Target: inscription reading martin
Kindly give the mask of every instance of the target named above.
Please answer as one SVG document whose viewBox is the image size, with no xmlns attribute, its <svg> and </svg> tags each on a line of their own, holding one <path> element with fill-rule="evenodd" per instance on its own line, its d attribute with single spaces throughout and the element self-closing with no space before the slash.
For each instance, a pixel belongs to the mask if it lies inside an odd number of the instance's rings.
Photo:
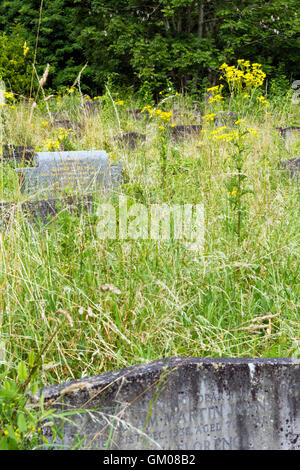
<svg viewBox="0 0 300 470">
<path fill-rule="evenodd" d="M 55 400 L 59 407 L 66 409 L 84 408 L 84 403 L 88 403 L 91 411 L 86 414 L 80 413 L 74 417 L 75 425 L 66 422 L 63 444 L 66 448 L 70 447 L 78 429 L 83 429 L 87 438 L 82 448 L 110 449 L 216 450 L 253 449 L 300 449 L 300 361 L 285 359 L 225 359 L 173 358 L 85 379 L 83 384 L 78 380 L 78 392 L 76 393 L 76 381 L 72 385 L 72 391 L 69 395 L 63 390 L 61 401 L 59 395 L 64 388 L 70 387 L 70 383 L 57 387 L 46 388 L 43 393 L 46 400 Z"/>
</svg>

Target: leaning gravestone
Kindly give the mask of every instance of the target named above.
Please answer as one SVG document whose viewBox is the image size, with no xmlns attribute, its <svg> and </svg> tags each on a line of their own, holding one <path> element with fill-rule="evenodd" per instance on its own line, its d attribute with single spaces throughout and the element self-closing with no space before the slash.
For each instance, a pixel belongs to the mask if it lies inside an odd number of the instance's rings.
<svg viewBox="0 0 300 470">
<path fill-rule="evenodd" d="M 29 222 L 45 225 L 59 213 L 67 211 L 78 216 L 83 213 L 91 213 L 93 210 L 93 199 L 91 195 L 78 196 L 80 197 L 71 196 L 61 199 L 50 199 L 34 201 L 27 201 L 20 204 L 4 202 L 0 203 L 0 229 L 6 228 L 10 222 L 14 217 L 16 211 L 20 208 L 22 212 L 26 215 Z"/>
<path fill-rule="evenodd" d="M 37 192 L 54 196 L 58 193 L 68 190 L 77 191 L 81 194 L 87 193 L 97 188 L 107 190 L 120 183 L 123 166 L 120 164 L 109 164 L 107 152 L 103 151 L 71 151 L 69 152 L 40 152 L 35 154 L 34 159 L 34 167 L 24 168 L 18 170 L 21 178 L 21 189 L 27 193 Z"/>
<path fill-rule="evenodd" d="M 300 450 L 300 359 L 212 358 L 170 358 L 132 367 L 54 386 L 45 387 L 42 391 L 46 406 L 60 410 L 71 410 L 76 413 L 69 416 L 63 427 L 64 431 L 63 439 L 56 441 L 58 445 L 68 449 L 76 443 L 76 439 L 84 439 L 80 445 L 80 449 L 123 449 L 201 450 L 296 449 Z M 45 423 L 43 433 L 51 440 L 51 428 Z M 33 397 L 33 401 L 39 402 L 39 397 Z"/>
</svg>

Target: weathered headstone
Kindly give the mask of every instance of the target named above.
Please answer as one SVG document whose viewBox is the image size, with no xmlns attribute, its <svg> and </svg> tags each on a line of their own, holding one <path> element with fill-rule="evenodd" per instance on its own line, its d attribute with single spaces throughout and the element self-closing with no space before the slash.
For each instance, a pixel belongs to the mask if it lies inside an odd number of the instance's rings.
<svg viewBox="0 0 300 470">
<path fill-rule="evenodd" d="M 113 137 L 114 140 L 119 142 L 123 142 L 127 145 L 132 149 L 134 149 L 140 144 L 146 141 L 146 135 L 144 134 L 133 131 L 129 131 L 131 132 L 123 132 Z"/>
<path fill-rule="evenodd" d="M 83 105 L 84 111 L 88 113 L 88 114 L 92 114 L 100 111 L 102 107 L 102 102 L 98 100 L 94 100 L 96 101 L 85 101 Z"/>
<path fill-rule="evenodd" d="M 279 127 L 275 129 L 280 133 L 281 137 L 285 140 L 286 146 L 289 151 L 290 148 L 292 143 L 296 141 L 300 141 L 300 127 L 294 126 L 284 127 L 286 128 Z"/>
<path fill-rule="evenodd" d="M 80 137 L 82 133 L 82 128 L 81 124 L 75 121 L 67 119 L 59 119 L 53 121 L 53 126 L 56 128 L 60 128 L 68 130 L 68 131 L 72 131 L 73 133 L 76 137 Z"/>
<path fill-rule="evenodd" d="M 108 156 L 105 151 L 71 151 L 69 152 L 40 152 L 35 154 L 34 159 L 34 167 L 24 168 L 19 170 L 21 178 L 21 189 L 25 192 L 30 193 L 35 192 L 44 193 L 48 195 L 54 195 L 67 189 L 83 194 L 91 191 L 96 188 L 108 190 L 121 181 L 121 175 L 123 167 L 121 164 L 109 165 Z"/>
<path fill-rule="evenodd" d="M 168 134 L 172 139 L 177 140 L 182 139 L 180 138 L 185 138 L 188 136 L 194 136 L 201 133 L 202 127 L 202 125 L 198 125 L 196 124 L 194 125 L 179 125 L 171 126 L 173 125 L 168 126 Z"/>
<path fill-rule="evenodd" d="M 42 392 L 47 407 L 66 410 L 87 410 L 68 417 L 73 423 L 65 422 L 63 442 L 57 444 L 70 448 L 76 443 L 75 438 L 86 438 L 81 444 L 81 448 L 94 449 L 123 449 L 201 450 L 296 449 L 300 450 L 300 359 L 284 358 L 272 359 L 243 358 L 239 359 L 225 358 L 172 358 L 157 361 L 58 385 L 44 388 Z M 51 439 L 51 430 L 45 425 L 42 432 Z"/>
<path fill-rule="evenodd" d="M 235 123 L 238 119 L 238 113 L 233 111 L 219 111 L 214 118 L 214 124 L 218 127 L 226 126 L 230 127 L 235 125 Z"/>
<path fill-rule="evenodd" d="M 126 111 L 127 116 L 132 116 L 134 119 L 139 120 L 143 119 L 144 118 L 148 118 L 150 115 L 149 111 L 146 109 L 140 108 L 138 109 L 131 109 Z"/>
<path fill-rule="evenodd" d="M 193 116 L 197 119 L 197 121 L 201 123 L 203 121 L 203 117 L 204 113 L 201 108 L 200 110 L 199 103 L 197 102 L 193 102 L 192 105 L 192 112 Z"/>
<path fill-rule="evenodd" d="M 291 177 L 294 178 L 300 179 L 300 157 L 297 158 L 289 159 L 285 161 L 280 162 L 279 164 L 279 168 L 283 168 L 286 169 Z"/>
<path fill-rule="evenodd" d="M 44 225 L 56 216 L 60 212 L 67 211 L 74 214 L 79 215 L 82 213 L 91 213 L 93 209 L 93 200 L 91 195 L 78 196 L 80 197 L 71 196 L 61 199 L 49 199 L 34 201 L 26 201 L 20 204 L 3 202 L 0 203 L 0 229 L 7 227 L 8 223 L 14 216 L 15 212 L 19 209 L 25 214 L 30 222 L 36 223 L 40 223 Z"/>
<path fill-rule="evenodd" d="M 4 150 L 4 152 L 1 156 L 0 158 L 5 160 L 12 161 L 19 165 L 22 164 L 29 164 L 33 163 L 34 158 L 35 150 L 33 146 L 5 146 L 3 150 Z"/>
</svg>

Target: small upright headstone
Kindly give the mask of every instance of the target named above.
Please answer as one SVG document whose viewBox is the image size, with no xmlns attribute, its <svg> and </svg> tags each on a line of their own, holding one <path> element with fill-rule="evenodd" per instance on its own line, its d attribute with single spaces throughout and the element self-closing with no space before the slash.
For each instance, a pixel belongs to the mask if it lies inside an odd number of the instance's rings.
<svg viewBox="0 0 300 470">
<path fill-rule="evenodd" d="M 149 111 L 146 109 L 140 108 L 138 109 L 131 109 L 126 111 L 127 116 L 132 116 L 134 119 L 139 120 L 143 119 L 144 118 L 148 118 L 150 115 Z"/>
<path fill-rule="evenodd" d="M 58 119 L 53 121 L 53 126 L 56 128 L 60 128 L 65 129 L 69 131 L 71 131 L 78 137 L 80 137 L 82 130 L 82 126 L 77 122 L 72 120 L 66 119 Z"/>
<path fill-rule="evenodd" d="M 203 99 L 202 104 L 206 105 L 210 104 L 210 99 L 213 98 L 214 95 L 213 94 L 211 91 L 206 91 L 203 96 Z"/>
<path fill-rule="evenodd" d="M 279 127 L 275 129 L 280 133 L 281 137 L 285 140 L 286 146 L 289 151 L 291 144 L 295 142 L 300 140 L 300 127 L 296 126 L 290 126 L 285 128 Z"/>
<path fill-rule="evenodd" d="M 85 101 L 83 105 L 83 107 L 84 111 L 88 114 L 92 114 L 100 111 L 102 106 L 102 102 L 98 100 L 94 100 L 96 101 Z"/>
<path fill-rule="evenodd" d="M 230 127 L 235 125 L 235 123 L 238 119 L 238 113 L 233 111 L 219 111 L 214 118 L 214 123 L 217 127 L 221 127 L 225 126 Z"/>
<path fill-rule="evenodd" d="M 19 170 L 22 181 L 22 190 L 28 193 L 37 192 L 41 192 L 51 196 L 66 190 L 78 191 L 82 194 L 87 193 L 97 188 L 109 189 L 120 182 L 123 168 L 121 164 L 110 165 L 108 161 L 108 154 L 104 151 L 71 151 L 69 152 L 40 152 L 35 154 L 34 161 L 34 167 L 24 168 Z"/>
<path fill-rule="evenodd" d="M 140 144 L 146 141 L 146 135 L 144 134 L 133 131 L 129 131 L 131 132 L 123 132 L 117 135 L 113 138 L 115 141 L 122 142 L 129 146 L 132 149 L 134 149 Z"/>
<path fill-rule="evenodd" d="M 194 125 L 172 125 L 168 126 L 168 134 L 172 139 L 177 140 L 182 139 L 180 138 L 185 138 L 188 136 L 195 136 L 200 134 L 202 129 L 202 125 L 198 125 L 196 124 Z"/>
<path fill-rule="evenodd" d="M 202 120 L 204 113 L 199 107 L 199 103 L 197 102 L 193 102 L 192 105 L 192 112 L 193 116 L 197 119 L 198 122 L 202 122 Z"/>
</svg>

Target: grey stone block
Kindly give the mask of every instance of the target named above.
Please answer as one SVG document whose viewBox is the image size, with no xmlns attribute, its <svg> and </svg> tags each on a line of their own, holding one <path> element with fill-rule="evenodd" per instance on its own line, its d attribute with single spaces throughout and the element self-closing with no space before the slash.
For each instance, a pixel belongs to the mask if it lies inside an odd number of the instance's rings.
<svg viewBox="0 0 300 470">
<path fill-rule="evenodd" d="M 67 187 L 72 190 L 81 194 L 88 193 L 97 188 L 102 188 L 106 191 L 111 189 L 115 185 L 120 183 L 123 166 L 119 164 L 110 165 L 108 161 L 108 154 L 104 151 L 72 151 L 68 152 L 40 152 L 35 154 L 34 161 L 34 167 L 18 169 L 22 180 L 21 185 L 21 189 L 27 193 L 37 192 L 53 196 L 67 189 Z"/>
<path fill-rule="evenodd" d="M 176 141 L 180 139 L 185 138 L 189 136 L 193 136 L 198 135 L 200 134 L 202 129 L 202 125 L 198 125 L 196 124 L 194 125 L 182 125 L 168 126 L 168 134 L 172 139 Z"/>
<path fill-rule="evenodd" d="M 64 422 L 64 438 L 58 444 L 70 449 L 78 437 L 85 439 L 79 448 L 96 449 L 121 449 L 206 450 L 300 449 L 300 359 L 284 358 L 271 359 L 243 358 L 239 359 L 225 358 L 172 358 L 159 360 L 145 365 L 140 365 L 54 386 L 45 387 L 42 391 L 46 406 L 60 410 L 73 410 L 75 414 L 67 417 L 73 422 Z M 43 426 L 43 433 L 51 439 L 48 426 Z"/>
<path fill-rule="evenodd" d="M 122 142 L 129 146 L 129 148 L 134 149 L 141 143 L 145 142 L 146 138 L 146 135 L 144 134 L 133 131 L 129 131 L 131 132 L 123 132 L 113 137 L 113 140 L 120 142 Z"/>
</svg>

